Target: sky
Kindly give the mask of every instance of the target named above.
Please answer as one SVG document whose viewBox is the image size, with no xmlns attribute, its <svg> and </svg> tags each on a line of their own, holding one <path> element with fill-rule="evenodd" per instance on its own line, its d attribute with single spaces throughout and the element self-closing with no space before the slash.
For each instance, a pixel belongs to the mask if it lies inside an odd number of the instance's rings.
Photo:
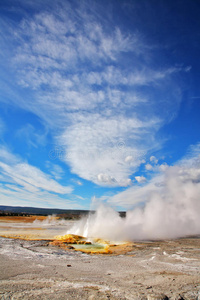
<svg viewBox="0 0 200 300">
<path fill-rule="evenodd" d="M 118 210 L 128 210 L 146 203 L 149 194 L 160 189 L 173 172 L 173 179 L 184 175 L 184 181 L 200 183 L 200 59 L 200 1 L 196 0 L 116 0 L 102 1 L 0 0 L 0 194 L 0 205 L 25 206 L 70 209 L 89 209 L 94 198 L 101 202 L 106 202 Z"/>
</svg>

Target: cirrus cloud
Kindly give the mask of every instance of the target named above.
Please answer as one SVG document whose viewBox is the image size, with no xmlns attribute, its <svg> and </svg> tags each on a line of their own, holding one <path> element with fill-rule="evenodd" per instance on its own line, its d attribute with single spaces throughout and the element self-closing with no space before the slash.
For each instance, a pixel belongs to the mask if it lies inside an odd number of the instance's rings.
<svg viewBox="0 0 200 300">
<path fill-rule="evenodd" d="M 89 10 L 85 11 L 84 6 L 78 6 L 75 11 L 70 3 L 62 4 L 57 3 L 56 10 L 51 12 L 45 8 L 31 16 L 26 17 L 18 24 L 9 24 L 10 32 L 14 31 L 14 35 L 8 36 L 9 44 L 19 42 L 9 67 L 9 72 L 15 74 L 15 85 L 20 92 L 28 91 L 28 97 L 10 97 L 10 103 L 35 114 L 51 129 L 56 141 L 66 152 L 63 159 L 71 168 L 71 172 L 98 185 L 128 186 L 131 182 L 130 177 L 138 168 L 148 153 L 161 147 L 163 141 L 156 139 L 156 134 L 163 124 L 170 121 L 171 115 L 175 115 L 180 103 L 180 90 L 174 79 L 177 73 L 186 71 L 180 67 L 170 66 L 159 68 L 154 65 L 155 54 L 138 31 L 127 33 L 118 26 L 111 28 L 109 21 L 103 20 L 96 14 Z M 59 187 L 54 183 L 51 188 L 55 191 L 66 191 L 64 187 Z M 20 180 L 27 165 L 19 165 L 20 172 L 18 180 Z M 9 172 L 8 167 L 1 165 L 5 172 Z M 158 109 L 162 105 L 166 106 L 165 110 Z M 44 175 L 38 174 L 43 179 Z"/>
<path fill-rule="evenodd" d="M 69 207 L 69 209 L 72 204 L 78 207 L 81 207 L 74 201 L 72 202 L 71 198 L 76 199 L 76 196 L 71 196 L 73 189 L 71 186 L 66 186 L 62 185 L 55 180 L 49 175 L 40 170 L 40 169 L 25 162 L 20 158 L 11 153 L 8 149 L 1 147 L 0 150 L 0 178 L 2 183 L 0 185 L 0 194 L 2 203 L 8 203 L 11 205 L 18 205 L 19 202 L 25 204 L 42 207 L 52 206 L 59 202 L 59 206 L 64 208 Z"/>
</svg>

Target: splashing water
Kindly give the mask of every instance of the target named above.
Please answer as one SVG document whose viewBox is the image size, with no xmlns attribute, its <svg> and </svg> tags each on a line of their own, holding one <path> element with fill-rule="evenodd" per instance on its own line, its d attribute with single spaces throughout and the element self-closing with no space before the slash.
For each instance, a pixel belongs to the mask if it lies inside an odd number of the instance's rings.
<svg viewBox="0 0 200 300">
<path fill-rule="evenodd" d="M 65 225 L 67 222 L 63 219 L 58 219 L 58 218 L 55 214 L 47 216 L 47 218 L 43 220 L 39 220 L 37 219 L 33 221 L 33 224 L 39 226 L 52 226 Z"/>
<path fill-rule="evenodd" d="M 112 208 L 107 205 L 106 205 L 101 204 L 94 214 L 90 213 L 88 217 L 85 217 L 76 223 L 68 232 L 74 234 L 82 236 L 89 238 L 98 238 L 107 239 L 111 241 L 118 241 L 119 239 L 119 235 L 121 238 L 125 234 L 122 226 L 124 222 L 119 215 L 118 212 L 114 211 Z M 118 230 L 116 232 L 116 225 L 118 226 Z M 119 226 L 120 228 L 121 226 L 121 232 L 120 230 Z"/>
</svg>

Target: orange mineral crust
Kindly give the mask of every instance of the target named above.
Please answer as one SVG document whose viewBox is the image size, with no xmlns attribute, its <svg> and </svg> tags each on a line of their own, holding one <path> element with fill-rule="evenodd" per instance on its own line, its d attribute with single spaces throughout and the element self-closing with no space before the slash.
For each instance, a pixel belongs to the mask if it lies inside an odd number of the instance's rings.
<svg viewBox="0 0 200 300">
<path fill-rule="evenodd" d="M 125 243 L 115 244 L 109 242 L 102 239 L 92 238 L 94 239 L 88 239 L 84 237 L 76 235 L 70 234 L 66 234 L 68 235 L 61 236 L 57 236 L 54 241 L 50 242 L 50 245 L 57 246 L 67 250 L 73 250 L 78 251 L 89 254 L 108 254 L 119 255 L 127 253 L 133 250 L 134 249 L 138 249 L 138 245 L 130 242 Z"/>
<path fill-rule="evenodd" d="M 58 247 L 63 249 L 67 251 L 78 251 L 89 254 L 96 254 L 123 255 L 121 254 L 133 255 L 132 253 L 144 247 L 144 243 L 135 243 L 131 242 L 117 243 L 110 242 L 110 241 L 97 238 L 89 238 L 78 235 L 72 234 L 65 234 L 70 223 L 63 220 L 60 222 L 57 217 L 33 216 L 28 217 L 2 217 L 0 224 L 0 236 L 2 237 L 15 239 L 28 240 L 32 241 L 37 240 L 44 240 L 48 241 L 49 246 Z"/>
<path fill-rule="evenodd" d="M 39 216 L 35 215 L 31 215 L 29 216 L 0 216 L 0 223 L 5 222 L 18 222 L 31 223 L 36 220 L 41 221 L 46 220 L 47 218 L 47 216 Z"/>
<path fill-rule="evenodd" d="M 61 248 L 67 251 L 78 251 L 89 254 L 109 254 L 118 255 L 122 254 L 127 253 L 133 249 L 133 243 L 114 244 L 102 239 L 96 238 L 87 238 L 79 235 L 69 234 L 62 234 L 58 235 L 59 232 L 66 232 L 66 227 L 67 223 L 58 223 L 60 222 L 57 217 L 35 216 L 22 217 L 22 216 L 8 216 L 0 218 L 0 236 L 2 237 L 15 239 L 28 240 L 32 241 L 35 240 L 45 240 L 49 241 L 49 245 Z"/>
<path fill-rule="evenodd" d="M 61 236 L 57 236 L 54 241 L 50 243 L 50 245 L 57 246 L 67 250 L 72 249 L 76 251 L 79 251 L 90 254 L 112 254 L 112 252 L 109 248 L 109 244 L 106 242 L 101 240 L 101 243 L 97 242 L 91 240 L 91 241 L 84 237 L 76 235 L 68 234 L 67 235 Z"/>
</svg>

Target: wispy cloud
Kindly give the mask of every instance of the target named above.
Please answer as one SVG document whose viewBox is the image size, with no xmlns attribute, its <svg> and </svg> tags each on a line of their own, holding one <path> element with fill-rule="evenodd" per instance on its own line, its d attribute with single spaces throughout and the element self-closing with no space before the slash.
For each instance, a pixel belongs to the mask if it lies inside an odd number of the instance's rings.
<svg viewBox="0 0 200 300">
<path fill-rule="evenodd" d="M 0 184 L 0 193 L 1 199 L 0 201 L 2 205 L 6 205 L 5 204 L 13 206 L 18 206 L 20 203 L 20 207 L 21 206 L 46 207 L 50 207 L 54 208 L 57 207 L 65 209 L 77 208 L 82 208 L 84 207 L 79 204 L 80 200 L 79 197 L 73 196 L 61 197 L 60 195 L 48 192 L 48 191 L 41 190 L 36 192 L 31 192 L 24 189 L 19 186 L 12 184 Z"/>
<path fill-rule="evenodd" d="M 138 183 L 142 183 L 146 182 L 146 178 L 143 176 L 135 176 L 135 178 Z"/>
<path fill-rule="evenodd" d="M 34 206 L 38 203 L 40 207 L 54 202 L 54 207 L 56 202 L 62 203 L 62 207 L 71 205 L 72 201 L 70 200 L 68 195 L 72 193 L 73 189 L 69 186 L 64 186 L 60 184 L 49 175 L 43 172 L 39 169 L 23 161 L 18 157 L 14 155 L 5 148 L 0 148 L 0 174 L 2 183 L 0 187 L 0 192 L 3 203 L 9 203 L 12 205 L 17 204 L 17 201 L 24 201 L 29 205 L 35 203 Z M 54 170 L 61 171 L 58 167 L 54 166 Z M 74 201 L 73 205 L 77 206 Z"/>
<path fill-rule="evenodd" d="M 49 171 L 56 180 L 58 180 L 62 178 L 64 174 L 64 170 L 61 168 L 62 167 L 56 164 L 51 163 L 53 162 L 47 161 L 46 163 L 46 167 L 47 167 Z"/>
<path fill-rule="evenodd" d="M 58 4 L 55 12 L 44 10 L 30 17 L 24 18 L 19 25 L 13 28 L 15 38 L 20 42 L 18 46 L 10 67 L 10 72 L 16 72 L 16 84 L 21 92 L 25 90 L 29 92 L 27 99 L 12 98 L 13 104 L 17 105 L 38 115 L 49 127 L 54 129 L 53 134 L 58 144 L 65 148 L 66 154 L 63 159 L 70 167 L 72 172 L 83 178 L 103 186 L 126 186 L 131 183 L 130 175 L 136 171 L 147 153 L 161 147 L 162 141 L 156 140 L 156 134 L 162 125 L 175 115 L 180 103 L 180 92 L 175 83 L 174 78 L 178 72 L 185 71 L 180 68 L 172 66 L 160 69 L 154 66 L 153 60 L 146 59 L 151 51 L 151 57 L 154 57 L 153 51 L 146 43 L 139 33 L 126 33 L 118 27 L 111 28 L 109 21 L 99 20 L 97 12 L 95 20 L 90 11 L 84 9 L 84 5 L 73 10 L 71 4 L 65 4 L 60 9 Z M 18 167 L 22 173 L 27 166 Z M 161 111 L 159 107 L 164 104 L 166 109 Z M 62 188 L 54 185 L 55 189 L 62 190 Z"/>
<path fill-rule="evenodd" d="M 111 205 L 121 207 L 125 207 L 126 209 L 130 209 L 139 204 L 143 204 L 149 200 L 150 195 L 154 193 L 159 191 L 162 185 L 163 181 L 163 175 L 158 175 L 156 176 L 155 176 L 149 181 L 145 184 L 141 185 L 134 185 L 130 187 L 124 191 L 117 194 L 109 198 L 108 201 Z"/>
<path fill-rule="evenodd" d="M 33 147 L 37 148 L 37 147 L 42 145 L 43 146 L 46 144 L 47 130 L 44 132 L 40 132 L 33 127 L 33 125 L 29 124 L 27 124 L 18 130 L 16 132 L 15 136 L 20 139 L 23 140 L 25 140 L 27 144 L 31 147 Z"/>
<path fill-rule="evenodd" d="M 39 169 L 25 162 L 19 160 L 7 151 L 6 152 L 5 147 L 1 153 L 1 157 L 2 161 L 0 163 L 1 172 L 5 177 L 5 181 L 12 182 L 18 184 L 28 191 L 33 191 L 44 190 L 60 194 L 67 194 L 72 192 L 72 187 L 62 186 L 54 180 L 48 175 L 43 172 Z M 5 163 L 4 160 L 9 157 L 13 157 L 12 162 Z"/>
<path fill-rule="evenodd" d="M 79 180 L 73 178 L 70 180 L 76 184 L 76 185 L 81 186 L 83 185 L 83 182 Z"/>
<path fill-rule="evenodd" d="M 1 146 L 0 149 L 0 161 L 8 165 L 13 165 L 17 164 L 20 160 L 21 159 L 17 156 L 13 154 L 5 147 Z"/>
<path fill-rule="evenodd" d="M 154 156 L 151 156 L 150 158 L 150 162 L 153 163 L 157 164 L 158 163 L 158 159 Z"/>
<path fill-rule="evenodd" d="M 148 171 L 153 170 L 153 166 L 152 165 L 148 163 L 148 164 L 145 165 L 145 169 Z"/>
</svg>

